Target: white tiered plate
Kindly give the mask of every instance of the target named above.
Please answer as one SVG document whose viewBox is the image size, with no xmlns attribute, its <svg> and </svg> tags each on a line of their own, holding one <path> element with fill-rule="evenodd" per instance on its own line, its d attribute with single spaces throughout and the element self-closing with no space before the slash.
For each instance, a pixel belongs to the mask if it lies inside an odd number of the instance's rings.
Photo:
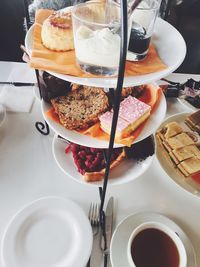
<svg viewBox="0 0 200 267">
<path fill-rule="evenodd" d="M 159 71 L 149 74 L 142 75 L 136 76 L 125 77 L 124 82 L 124 87 L 143 84 L 151 82 L 159 79 L 168 75 L 178 68 L 183 61 L 185 57 L 186 53 L 186 45 L 184 40 L 180 33 L 171 25 L 167 22 L 158 17 L 155 25 L 155 29 L 152 40 L 157 50 L 160 57 L 164 63 L 168 66 L 165 70 Z M 110 88 L 115 88 L 116 86 L 117 78 L 83 78 L 67 75 L 56 73 L 51 71 L 47 71 L 51 74 L 61 79 L 80 84 L 91 86 Z M 34 25 L 29 30 L 26 36 L 25 41 L 25 45 L 28 53 L 31 55 L 33 39 L 33 35 Z"/>
<path fill-rule="evenodd" d="M 178 185 L 187 191 L 191 193 L 196 196 L 200 197 L 200 185 L 199 185 L 194 181 L 190 178 L 186 178 L 177 170 L 176 169 L 170 161 L 170 159 L 163 153 L 163 149 L 159 149 L 161 148 L 156 137 L 156 155 L 158 160 L 160 164 L 163 169 L 172 180 Z M 192 113 L 180 113 L 169 117 L 163 122 L 159 128 L 160 128 L 170 122 L 175 121 L 179 123 L 183 128 L 185 131 L 189 131 L 192 132 L 185 124 L 184 122 L 187 116 L 188 116 Z M 200 137 L 199 140 L 200 142 Z"/>
<path fill-rule="evenodd" d="M 111 243 L 111 262 L 113 267 L 129 266 L 127 254 L 127 248 L 129 239 L 132 233 L 140 224 L 148 222 L 156 222 L 167 225 L 172 230 L 177 233 L 183 244 L 185 248 L 187 256 L 187 267 L 196 267 L 196 258 L 195 254 L 194 249 L 189 239 L 182 229 L 174 222 L 168 218 L 158 213 L 144 212 L 141 213 L 130 215 L 121 222 L 117 227 L 113 235 Z"/>
<path fill-rule="evenodd" d="M 181 103 L 186 109 L 186 111 L 189 110 L 193 112 L 197 111 L 200 109 L 196 108 L 183 98 L 181 97 L 176 98 L 178 99 L 179 103 Z"/>
<path fill-rule="evenodd" d="M 92 247 L 92 232 L 91 227 L 86 215 L 78 205 L 72 201 L 68 199 L 56 197 L 46 197 L 37 200 L 29 204 L 15 215 L 8 225 L 2 240 L 1 253 L 3 262 L 3 266 L 10 267 L 50 267 L 61 266 L 70 267 L 74 266 L 85 267 L 90 255 Z"/>
<path fill-rule="evenodd" d="M 47 111 L 53 107 L 48 103 L 43 100 L 41 102 L 43 116 L 49 125 L 55 132 L 55 133 L 72 142 L 78 144 L 96 148 L 107 148 L 108 146 L 108 141 L 104 141 L 93 138 L 89 136 L 78 133 L 79 132 L 69 130 L 65 128 L 60 124 L 50 119 L 46 114 Z M 165 116 L 166 112 L 166 100 L 164 94 L 162 93 L 160 101 L 150 117 L 147 121 L 144 128 L 140 134 L 134 141 L 134 143 L 138 142 L 144 139 L 155 132 L 155 131 L 162 122 Z M 113 147 L 122 147 L 125 145 L 115 143 Z"/>
<path fill-rule="evenodd" d="M 153 160 L 154 156 L 155 155 L 151 156 L 150 156 L 144 160 L 139 161 L 132 159 L 126 159 L 120 163 L 120 165 L 115 167 L 110 173 L 108 184 L 112 185 L 116 185 L 128 183 L 128 182 L 132 181 L 144 173 L 150 166 Z M 89 183 L 84 181 L 82 176 L 78 171 L 73 159 L 72 153 L 70 152 L 66 154 L 65 150 L 68 145 L 65 141 L 59 138 L 58 139 L 56 134 L 54 137 L 52 145 L 53 154 L 56 162 L 60 168 L 63 172 L 74 180 L 80 183 L 88 185 L 101 186 L 103 182 L 104 181 L 97 182 L 93 182 Z"/>
</svg>

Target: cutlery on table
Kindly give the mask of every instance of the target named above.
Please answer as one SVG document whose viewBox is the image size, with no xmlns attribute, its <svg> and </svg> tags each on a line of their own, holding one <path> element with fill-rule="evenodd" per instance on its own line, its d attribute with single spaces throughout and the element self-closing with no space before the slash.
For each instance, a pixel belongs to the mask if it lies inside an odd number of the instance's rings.
<svg viewBox="0 0 200 267">
<path fill-rule="evenodd" d="M 93 233 L 93 242 L 95 238 L 98 235 L 99 231 L 99 204 L 95 203 L 91 203 L 88 216 L 92 229 Z M 91 267 L 90 266 L 91 257 L 94 251 L 93 250 L 89 260 L 87 264 L 87 267 Z M 94 248 L 94 245 L 93 246 Z"/>
<path fill-rule="evenodd" d="M 112 236 L 113 226 L 113 213 L 114 203 L 114 199 L 115 198 L 111 197 L 108 202 L 105 213 L 105 231 L 104 235 L 101 236 L 101 241 L 100 245 L 103 252 L 104 258 L 104 267 L 108 267 L 111 266 L 110 259 L 110 245 Z"/>
<path fill-rule="evenodd" d="M 7 85 L 21 86 L 34 86 L 35 84 L 36 83 L 32 83 L 20 82 L 0 82 L 0 84 L 4 85 L 9 84 Z"/>
</svg>

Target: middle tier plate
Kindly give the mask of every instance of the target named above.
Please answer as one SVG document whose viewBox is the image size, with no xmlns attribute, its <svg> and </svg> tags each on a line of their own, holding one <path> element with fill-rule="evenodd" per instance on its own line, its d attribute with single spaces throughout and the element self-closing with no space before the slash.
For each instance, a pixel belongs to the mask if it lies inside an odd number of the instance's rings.
<svg viewBox="0 0 200 267">
<path fill-rule="evenodd" d="M 87 135 L 84 135 L 78 132 L 66 129 L 65 127 L 60 124 L 54 121 L 47 116 L 47 111 L 51 109 L 52 107 L 51 105 L 43 100 L 41 100 L 42 113 L 46 121 L 56 134 L 71 142 L 85 146 L 89 147 L 98 148 L 108 148 L 109 142 L 110 141 L 105 141 L 97 139 Z M 165 116 L 166 112 L 166 100 L 164 95 L 162 92 L 159 103 L 157 103 L 152 114 L 146 122 L 144 127 L 142 131 L 139 136 L 135 139 L 133 143 L 139 142 L 154 133 L 159 126 L 162 122 Z M 123 147 L 124 145 L 116 143 L 114 145 L 115 148 L 119 147 Z"/>
</svg>

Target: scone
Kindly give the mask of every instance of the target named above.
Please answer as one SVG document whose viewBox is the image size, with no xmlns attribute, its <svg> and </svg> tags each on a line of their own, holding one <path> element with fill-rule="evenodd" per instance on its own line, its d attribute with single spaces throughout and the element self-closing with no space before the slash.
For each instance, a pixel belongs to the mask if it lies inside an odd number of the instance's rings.
<svg viewBox="0 0 200 267">
<path fill-rule="evenodd" d="M 72 91 L 65 96 L 60 96 L 50 100 L 55 110 L 59 117 L 61 124 L 66 128 L 72 130 L 77 130 L 86 129 L 98 121 L 98 116 L 105 112 L 109 108 L 108 98 L 103 89 L 99 88 L 83 86 L 81 86 L 76 90 Z"/>
<path fill-rule="evenodd" d="M 62 12 L 56 11 L 58 12 L 55 12 L 47 18 L 44 22 L 42 26 L 41 35 L 42 42 L 44 46 L 51 50 L 60 51 L 64 51 L 73 50 L 74 48 L 73 31 L 72 27 L 72 23 L 71 12 Z"/>
</svg>

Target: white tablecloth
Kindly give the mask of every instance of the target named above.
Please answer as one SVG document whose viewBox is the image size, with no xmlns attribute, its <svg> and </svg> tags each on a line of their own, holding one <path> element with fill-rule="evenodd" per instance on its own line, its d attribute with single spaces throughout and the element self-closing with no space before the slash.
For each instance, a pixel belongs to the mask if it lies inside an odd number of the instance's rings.
<svg viewBox="0 0 200 267">
<path fill-rule="evenodd" d="M 52 155 L 52 142 L 53 130 L 49 136 L 43 136 L 36 130 L 34 125 L 36 121 L 44 121 L 42 117 L 39 101 L 35 101 L 31 113 L 26 114 L 20 113 L 11 113 L 7 114 L 6 120 L 0 130 L 0 213 L 0 240 L 7 224 L 11 218 L 18 210 L 29 202 L 41 197 L 52 195 L 68 197 L 75 201 L 87 212 L 91 201 L 98 201 L 99 197 L 98 188 L 77 183 L 65 175 L 58 167 Z M 116 213 L 115 224 L 117 224 L 124 218 L 130 214 L 145 211 L 159 212 L 167 216 L 176 222 L 186 233 L 194 246 L 197 258 L 197 266 L 200 266 L 200 233 L 199 229 L 200 219 L 200 199 L 186 192 L 172 181 L 161 168 L 156 158 L 149 170 L 143 175 L 130 183 L 118 186 L 109 186 L 107 192 L 107 198 L 112 195 L 116 201 Z M 168 101 L 168 115 L 185 111 L 185 108 L 175 100 Z M 184 81 L 188 78 L 193 77 L 200 80 L 200 75 L 196 76 L 183 74 L 174 74 L 167 78 L 177 81 Z M 10 70 L 17 67 L 12 63 L 1 63 L 0 66 L 4 71 L 4 76 L 9 75 Z M 2 72 L 0 77 L 2 80 Z M 0 260 L 0 267 L 2 263 Z"/>
</svg>

